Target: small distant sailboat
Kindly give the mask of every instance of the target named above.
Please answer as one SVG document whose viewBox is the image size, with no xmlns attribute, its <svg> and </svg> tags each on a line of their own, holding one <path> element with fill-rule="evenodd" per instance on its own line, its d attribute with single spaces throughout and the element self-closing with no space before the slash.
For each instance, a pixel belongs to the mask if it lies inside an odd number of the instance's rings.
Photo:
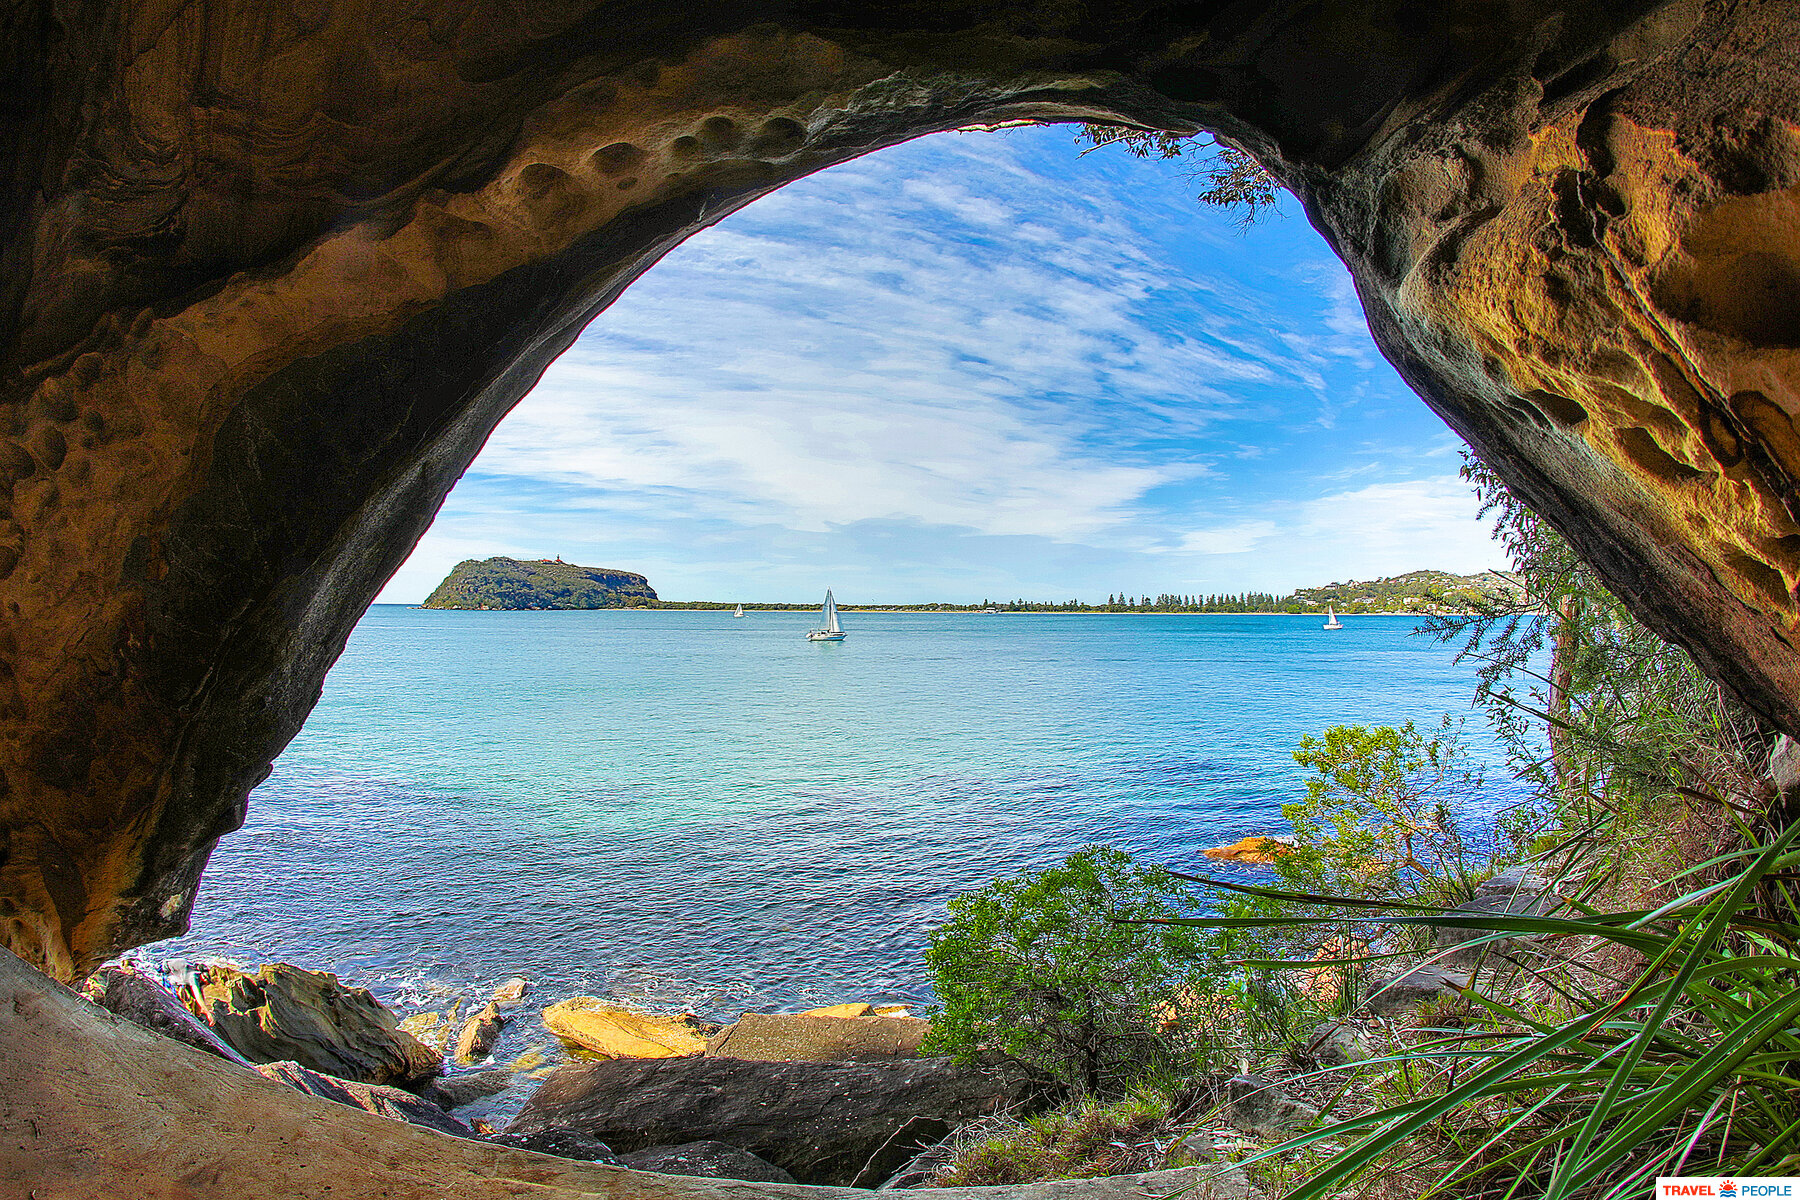
<svg viewBox="0 0 1800 1200">
<path fill-rule="evenodd" d="M 837 642 L 845 639 L 847 634 L 840 625 L 837 608 L 832 592 L 828 587 L 825 597 L 822 612 L 824 619 L 824 628 L 809 630 L 805 636 L 811 641 L 828 641 Z"/>
<path fill-rule="evenodd" d="M 732 614 L 732 618 L 742 618 L 745 616 L 742 604 L 738 604 Z"/>
<path fill-rule="evenodd" d="M 1328 605 L 1328 617 L 1327 622 L 1321 627 L 1325 630 L 1332 630 L 1341 629 L 1345 626 L 1336 618 L 1333 606 Z"/>
</svg>

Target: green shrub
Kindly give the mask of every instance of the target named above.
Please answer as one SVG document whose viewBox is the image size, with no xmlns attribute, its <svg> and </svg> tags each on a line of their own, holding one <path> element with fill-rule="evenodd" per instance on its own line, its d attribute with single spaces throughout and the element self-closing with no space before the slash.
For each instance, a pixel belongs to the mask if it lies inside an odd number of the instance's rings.
<svg viewBox="0 0 1800 1200">
<path fill-rule="evenodd" d="M 1094 845 L 1071 855 L 1063 865 L 1007 878 L 949 902 L 950 919 L 932 934 L 926 955 L 940 1002 L 925 1049 L 967 1060 L 984 1047 L 1001 1050 L 1079 1095 L 1127 1088 L 1145 1076 L 1191 1064 L 1204 1016 L 1195 1001 L 1203 992 L 1212 934 L 1180 926 L 1122 923 L 1190 914 L 1197 904 L 1187 885 L 1163 868 L 1138 864 L 1126 852 Z"/>
</svg>

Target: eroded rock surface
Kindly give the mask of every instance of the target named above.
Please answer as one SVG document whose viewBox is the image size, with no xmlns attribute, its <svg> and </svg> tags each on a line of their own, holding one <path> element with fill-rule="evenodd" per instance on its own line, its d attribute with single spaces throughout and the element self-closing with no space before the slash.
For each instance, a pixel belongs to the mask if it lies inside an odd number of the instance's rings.
<svg viewBox="0 0 1800 1200">
<path fill-rule="evenodd" d="M 756 1062 L 696 1056 L 655 1060 L 622 1059 L 560 1066 L 546 1078 L 505 1132 L 526 1135 L 559 1130 L 579 1132 L 624 1154 L 653 1145 L 715 1139 L 742 1148 L 810 1183 L 849 1185 L 894 1133 L 919 1116 L 959 1124 L 1020 1102 L 1027 1093 L 1021 1081 L 1000 1072 L 955 1066 L 943 1058 L 890 1063 L 816 1063 Z"/>
<path fill-rule="evenodd" d="M 765 1061 L 876 1061 L 916 1057 L 931 1024 L 920 1018 L 867 1015 L 746 1014 L 705 1041 L 705 1053 L 710 1056 Z"/>
<path fill-rule="evenodd" d="M 365 989 L 342 985 L 334 975 L 280 963 L 263 965 L 254 975 L 220 963 L 196 970 L 188 1002 L 218 1036 L 252 1062 L 269 1063 L 290 1060 L 325 1075 L 361 1083 L 414 1085 L 442 1072 L 441 1054 L 402 1029 L 394 1016 Z"/>
<path fill-rule="evenodd" d="M 298 8 L 265 0 L 170 9 L 97 0 L 73 20 L 27 4 L 0 31 L 8 87 L 0 150 L 0 936 L 57 977 L 74 980 L 117 950 L 181 932 L 211 846 L 243 821 L 246 796 L 303 721 L 358 615 L 410 549 L 496 422 L 593 315 L 678 241 L 789 179 L 932 130 L 1020 119 L 1095 119 L 1222 132 L 1269 164 L 1351 268 L 1378 341 L 1406 379 L 1658 627 L 1780 729 L 1800 734 L 1800 429 L 1800 10 L 1780 0 L 1521 0 L 1501 6 L 1350 0 L 1183 6 L 1142 3 L 607 6 L 570 0 L 529 11 L 418 0 Z"/>
</svg>

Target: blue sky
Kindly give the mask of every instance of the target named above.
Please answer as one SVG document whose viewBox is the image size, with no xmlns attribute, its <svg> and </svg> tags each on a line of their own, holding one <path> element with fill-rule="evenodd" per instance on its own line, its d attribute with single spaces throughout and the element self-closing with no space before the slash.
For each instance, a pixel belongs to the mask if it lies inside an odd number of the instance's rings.
<svg viewBox="0 0 1800 1200">
<path fill-rule="evenodd" d="M 1408 390 L 1374 347 L 1346 272 L 1288 198 L 1283 213 L 1240 235 L 1231 215 L 1199 208 L 1182 164 L 1139 160 L 1114 147 L 1081 155 L 1070 126 L 934 135 L 793 183 L 681 245 L 600 316 L 497 430 L 380 600 L 417 603 L 459 560 L 503 554 L 640 570 L 665 599 L 810 600 L 829 585 L 848 603 L 1024 598 L 1102 600 L 1110 593 L 1274 591 L 1428 567 L 1465 572 L 1504 564 L 1457 473 L 1459 440 Z"/>
</svg>

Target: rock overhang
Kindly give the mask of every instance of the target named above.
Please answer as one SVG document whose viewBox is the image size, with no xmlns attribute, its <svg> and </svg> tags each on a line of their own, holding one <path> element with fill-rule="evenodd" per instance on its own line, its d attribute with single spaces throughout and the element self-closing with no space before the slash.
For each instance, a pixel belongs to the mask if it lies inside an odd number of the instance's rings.
<svg viewBox="0 0 1800 1200">
<path fill-rule="evenodd" d="M 0 612 L 0 926 L 8 946 L 65 979 L 125 947 L 181 931 L 210 846 L 242 821 L 246 795 L 301 724 L 351 627 L 500 418 L 594 314 L 679 240 L 784 182 L 864 152 L 936 130 L 1021 119 L 1092 120 L 1221 133 L 1261 157 L 1349 265 L 1380 345 L 1412 385 L 1631 600 L 1774 727 L 1800 732 L 1795 582 L 1800 582 L 1800 437 L 1792 302 L 1800 299 L 1800 17 L 1780 3 L 1251 3 L 1194 8 L 1146 4 L 696 5 L 623 11 L 581 0 L 532 9 L 372 1 L 360 7 L 166 9 L 116 3 L 69 23 L 48 3 L 21 11 L 4 48 L 19 84 L 0 144 L 7 200 L 0 208 Z"/>
</svg>

